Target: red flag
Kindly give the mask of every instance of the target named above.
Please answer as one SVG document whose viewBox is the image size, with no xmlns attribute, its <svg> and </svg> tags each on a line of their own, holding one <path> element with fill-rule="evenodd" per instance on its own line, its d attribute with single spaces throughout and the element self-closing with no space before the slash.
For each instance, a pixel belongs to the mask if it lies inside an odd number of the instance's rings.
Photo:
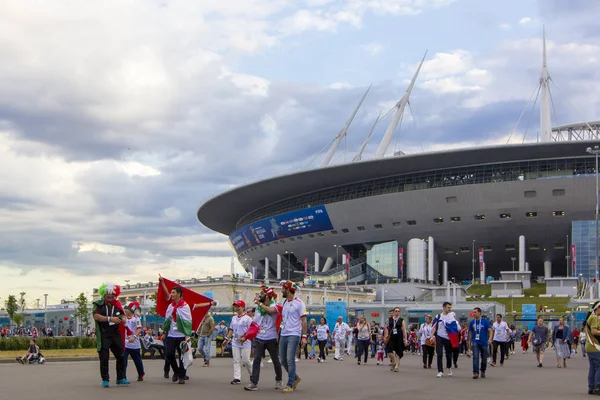
<svg viewBox="0 0 600 400">
<path fill-rule="evenodd" d="M 176 286 L 180 286 L 183 291 L 183 298 L 190 307 L 192 316 L 192 330 L 197 330 L 200 324 L 211 307 L 209 306 L 193 309 L 194 304 L 203 303 L 208 303 L 213 300 L 165 278 L 163 279 L 169 293 L 165 293 L 162 286 L 159 281 L 156 304 L 156 311 L 160 316 L 165 317 L 166 311 L 170 302 L 169 298 L 171 290 Z"/>
</svg>

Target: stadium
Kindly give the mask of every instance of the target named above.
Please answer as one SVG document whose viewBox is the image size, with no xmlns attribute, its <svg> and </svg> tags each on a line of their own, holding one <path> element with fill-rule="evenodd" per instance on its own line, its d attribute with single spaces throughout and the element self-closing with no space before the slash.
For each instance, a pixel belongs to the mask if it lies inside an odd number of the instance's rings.
<svg viewBox="0 0 600 400">
<path fill-rule="evenodd" d="M 595 219 L 598 152 L 600 121 L 551 127 L 549 82 L 544 45 L 542 74 L 540 80 L 540 139 L 537 143 L 470 148 L 407 155 L 400 153 L 385 157 L 389 144 L 402 116 L 421 66 L 417 70 L 405 94 L 394 109 L 395 113 L 373 159 L 361 161 L 366 142 L 352 164 L 328 165 L 363 99 L 346 125 L 335 139 L 320 168 L 274 177 L 235 188 L 210 199 L 199 208 L 197 218 L 207 227 L 228 236 L 237 258 L 254 279 L 305 278 L 314 282 L 343 280 L 358 283 L 371 283 L 394 280 L 435 284 L 449 280 L 462 281 L 491 276 L 498 279 L 501 271 L 531 271 L 531 276 L 576 276 L 594 278 L 595 233 L 585 223 Z"/>
</svg>

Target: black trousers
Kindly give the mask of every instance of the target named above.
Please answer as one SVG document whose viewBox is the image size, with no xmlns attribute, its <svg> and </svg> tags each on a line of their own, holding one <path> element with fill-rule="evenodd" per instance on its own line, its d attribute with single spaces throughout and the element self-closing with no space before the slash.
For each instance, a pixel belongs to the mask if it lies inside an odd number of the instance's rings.
<svg viewBox="0 0 600 400">
<path fill-rule="evenodd" d="M 506 342 L 493 341 L 493 362 L 496 363 L 497 358 L 498 348 L 500 348 L 500 354 L 501 354 L 500 358 L 500 362 L 501 364 L 504 362 L 506 350 Z"/>
<path fill-rule="evenodd" d="M 443 365 L 443 354 L 445 349 L 446 361 L 446 368 L 451 370 L 453 359 L 453 351 L 452 346 L 450 340 L 436 335 L 436 342 L 437 362 L 438 372 L 444 372 Z"/>
<path fill-rule="evenodd" d="M 180 344 L 186 339 L 183 337 L 174 338 L 172 337 L 167 337 L 166 342 L 166 358 L 169 364 L 173 370 L 175 375 L 181 379 L 185 378 L 186 371 L 181 360 L 181 353 Z"/>
<path fill-rule="evenodd" d="M 421 345 L 422 352 L 423 362 L 424 365 L 431 366 L 432 364 L 435 348 L 432 346 Z"/>
<path fill-rule="evenodd" d="M 320 341 L 319 339 L 318 343 L 319 347 L 319 358 L 322 358 L 320 359 L 325 360 L 326 358 L 326 354 L 325 350 L 327 345 L 327 340 L 324 340 Z"/>
<path fill-rule="evenodd" d="M 109 372 L 109 357 L 111 351 L 116 361 L 116 368 L 117 380 L 124 379 L 124 360 L 123 356 L 124 352 L 124 345 L 122 337 L 118 333 L 108 332 L 101 332 L 101 348 L 98 352 L 100 361 L 100 373 L 103 381 L 110 381 Z"/>
<path fill-rule="evenodd" d="M 360 361 L 361 357 L 364 353 L 364 361 L 366 364 L 368 357 L 370 340 L 368 339 L 358 339 L 358 351 L 357 356 L 359 363 Z"/>
<path fill-rule="evenodd" d="M 282 381 L 282 368 L 279 356 L 279 346 L 277 339 L 265 340 L 256 339 L 253 341 L 254 347 L 254 355 L 252 367 L 252 375 L 249 380 L 256 385 L 258 385 L 260 375 L 261 367 L 260 365 L 262 360 L 265 356 L 265 350 L 268 351 L 272 361 L 276 376 L 275 380 L 279 382 Z"/>
</svg>

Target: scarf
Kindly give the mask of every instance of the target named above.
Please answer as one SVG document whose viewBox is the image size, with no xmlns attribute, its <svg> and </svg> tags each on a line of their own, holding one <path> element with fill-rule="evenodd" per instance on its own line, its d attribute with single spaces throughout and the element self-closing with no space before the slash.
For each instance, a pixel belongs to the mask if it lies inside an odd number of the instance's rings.
<svg viewBox="0 0 600 400">
<path fill-rule="evenodd" d="M 264 317 L 264 316 L 268 315 L 268 312 L 261 307 L 257 307 L 258 311 L 259 311 L 260 315 Z M 272 307 L 275 303 L 276 302 L 272 299 L 271 298 L 267 306 Z"/>
<path fill-rule="evenodd" d="M 176 324 L 177 320 L 177 309 L 184 306 L 186 304 L 184 300 L 180 298 L 179 302 L 173 302 L 173 309 L 171 317 L 172 317 L 174 323 L 175 322 Z"/>
</svg>

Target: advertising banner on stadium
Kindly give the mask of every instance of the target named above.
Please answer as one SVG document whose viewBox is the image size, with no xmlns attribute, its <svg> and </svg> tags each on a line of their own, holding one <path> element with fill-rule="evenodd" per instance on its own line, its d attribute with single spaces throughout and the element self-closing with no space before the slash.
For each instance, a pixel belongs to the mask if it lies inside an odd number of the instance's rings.
<svg viewBox="0 0 600 400">
<path fill-rule="evenodd" d="M 334 229 L 325 206 L 317 206 L 275 216 L 255 222 L 237 230 L 230 237 L 230 242 L 232 246 L 237 254 L 255 246 L 281 239 Z"/>
<path fill-rule="evenodd" d="M 480 248 L 479 251 L 479 261 L 480 271 L 483 271 L 484 261 L 484 252 L 483 248 Z"/>
<path fill-rule="evenodd" d="M 326 307 L 325 312 L 325 316 L 331 333 L 333 333 L 336 323 L 338 317 L 342 317 L 344 322 L 348 323 L 347 306 L 347 302 L 335 301 L 326 301 L 325 305 Z"/>
<path fill-rule="evenodd" d="M 399 273 L 398 277 L 401 281 L 403 277 L 403 249 L 404 248 L 400 247 L 398 249 L 398 263 Z"/>
</svg>

